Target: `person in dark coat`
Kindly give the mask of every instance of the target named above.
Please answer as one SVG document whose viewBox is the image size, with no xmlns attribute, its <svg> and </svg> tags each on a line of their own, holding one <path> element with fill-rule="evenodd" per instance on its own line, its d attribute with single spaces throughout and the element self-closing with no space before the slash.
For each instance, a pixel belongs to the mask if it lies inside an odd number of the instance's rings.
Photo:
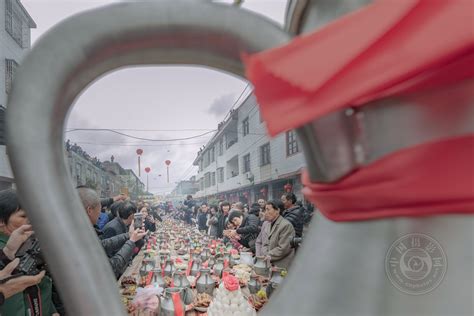
<svg viewBox="0 0 474 316">
<path fill-rule="evenodd" d="M 297 200 L 295 194 L 291 193 L 287 193 L 282 195 L 281 200 L 284 206 L 285 210 L 281 215 L 292 224 L 295 230 L 296 237 L 302 237 L 303 232 L 304 218 L 304 210 L 296 204 Z"/>
<path fill-rule="evenodd" d="M 108 208 L 115 202 L 121 201 L 125 201 L 126 200 L 126 196 L 123 194 L 121 194 L 114 197 L 108 198 L 101 198 L 100 200 L 101 208 Z"/>
<path fill-rule="evenodd" d="M 140 211 L 143 215 L 144 221 L 145 230 L 148 231 L 155 232 L 156 230 L 156 226 L 154 217 L 151 215 L 149 215 L 149 212 L 147 207 L 143 207 Z"/>
<path fill-rule="evenodd" d="M 199 211 L 197 219 L 198 223 L 198 229 L 203 232 L 207 233 L 208 228 L 207 224 L 208 216 L 208 207 L 207 203 L 202 203 L 202 204 Z"/>
<path fill-rule="evenodd" d="M 247 213 L 255 215 L 258 219 L 259 217 L 259 228 L 261 228 L 263 223 L 263 221 L 260 217 L 260 205 L 257 203 L 253 203 L 250 208 L 249 212 Z"/>
<path fill-rule="evenodd" d="M 217 233 L 217 237 L 219 238 L 223 238 L 223 233 L 226 228 L 226 223 L 228 215 L 230 211 L 231 206 L 229 202 L 225 201 L 221 203 L 220 209 L 218 214 Z"/>
<path fill-rule="evenodd" d="M 246 247 L 250 249 L 255 253 L 255 243 L 257 238 L 260 231 L 259 226 L 259 218 L 253 214 L 249 214 L 247 215 L 240 211 L 237 210 L 230 213 L 228 220 L 231 223 L 237 228 L 234 230 L 227 231 L 226 235 L 231 238 L 235 238 L 238 234 L 239 243 Z"/>
<path fill-rule="evenodd" d="M 112 221 L 114 218 L 118 216 L 118 211 L 121 206 L 124 202 L 125 201 L 116 201 L 118 202 L 114 202 L 110 207 L 110 211 L 108 214 L 109 217 L 108 222 Z"/>
<path fill-rule="evenodd" d="M 133 255 L 136 242 L 142 239 L 146 234 L 145 230 L 138 229 L 134 229 L 132 224 L 128 233 L 117 235 L 111 238 L 102 238 L 101 242 L 106 252 L 112 253 L 114 249 L 117 251 L 109 258 L 109 262 L 116 278 L 118 279 L 126 269 Z M 95 225 L 100 214 L 101 206 L 100 199 L 95 191 L 86 187 L 78 187 L 77 189 L 81 200 L 88 217 L 89 217 L 91 223 L 96 229 L 96 233 L 100 239 L 102 234 Z M 122 245 L 120 249 L 118 245 Z M 126 238 L 128 234 L 128 240 Z"/>
<path fill-rule="evenodd" d="M 103 230 L 103 238 L 109 238 L 121 234 L 128 232 L 128 227 L 133 220 L 134 214 L 137 210 L 135 204 L 130 202 L 122 203 L 118 211 L 118 216 L 104 226 Z"/>
<path fill-rule="evenodd" d="M 184 202 L 185 209 L 184 212 L 185 212 L 184 217 L 184 221 L 188 224 L 192 224 L 192 218 L 195 206 L 195 202 L 192 197 L 191 195 L 188 195 L 186 200 Z"/>
</svg>

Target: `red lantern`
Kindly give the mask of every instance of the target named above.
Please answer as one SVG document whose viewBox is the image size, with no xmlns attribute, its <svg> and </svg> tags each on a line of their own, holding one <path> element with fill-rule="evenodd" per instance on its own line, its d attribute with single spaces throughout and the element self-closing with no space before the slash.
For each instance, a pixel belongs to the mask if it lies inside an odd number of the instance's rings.
<svg viewBox="0 0 474 316">
<path fill-rule="evenodd" d="M 284 190 L 289 193 L 290 192 L 292 191 L 292 185 L 288 183 L 284 186 Z"/>
<path fill-rule="evenodd" d="M 146 167 L 145 170 L 146 173 L 148 173 L 152 170 L 151 169 L 150 167 Z"/>
<path fill-rule="evenodd" d="M 165 163 L 168 167 L 171 163 L 171 161 L 170 160 L 166 160 Z"/>
<path fill-rule="evenodd" d="M 142 155 L 143 154 L 143 150 L 141 149 L 137 149 L 136 151 L 137 155 Z"/>
</svg>

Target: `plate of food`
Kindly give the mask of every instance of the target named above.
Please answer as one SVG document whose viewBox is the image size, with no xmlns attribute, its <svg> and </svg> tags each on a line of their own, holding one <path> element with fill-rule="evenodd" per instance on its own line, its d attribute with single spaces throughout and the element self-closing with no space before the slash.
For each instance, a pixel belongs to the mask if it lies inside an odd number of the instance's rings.
<svg viewBox="0 0 474 316">
<path fill-rule="evenodd" d="M 257 312 L 261 309 L 268 300 L 267 296 L 264 290 L 260 290 L 254 295 L 250 295 L 248 299 L 249 302 L 254 308 Z"/>
<path fill-rule="evenodd" d="M 132 285 L 136 286 L 137 285 L 136 278 L 131 276 L 126 276 L 122 278 L 121 282 L 121 286 L 124 287 L 130 286 Z"/>
<path fill-rule="evenodd" d="M 212 298 L 211 296 L 206 293 L 198 293 L 194 301 L 194 309 L 201 312 L 206 312 L 211 302 Z"/>
</svg>

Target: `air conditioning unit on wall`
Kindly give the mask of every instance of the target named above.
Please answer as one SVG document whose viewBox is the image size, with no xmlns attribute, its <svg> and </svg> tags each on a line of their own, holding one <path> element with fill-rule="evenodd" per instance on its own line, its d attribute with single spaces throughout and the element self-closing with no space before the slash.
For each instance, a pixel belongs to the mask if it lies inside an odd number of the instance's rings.
<svg viewBox="0 0 474 316">
<path fill-rule="evenodd" d="M 246 172 L 245 175 L 246 179 L 250 181 L 251 182 L 255 181 L 254 180 L 254 175 L 250 172 Z"/>
</svg>

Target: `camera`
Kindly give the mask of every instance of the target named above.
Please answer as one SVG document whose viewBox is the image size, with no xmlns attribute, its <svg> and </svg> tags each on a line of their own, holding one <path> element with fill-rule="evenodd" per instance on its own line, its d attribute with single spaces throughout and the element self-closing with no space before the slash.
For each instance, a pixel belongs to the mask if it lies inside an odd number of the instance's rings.
<svg viewBox="0 0 474 316">
<path fill-rule="evenodd" d="M 15 270 L 19 273 L 26 275 L 35 275 L 46 269 L 46 263 L 42 255 L 38 239 L 33 236 L 30 236 L 21 247 L 20 247 L 15 256 L 20 259 L 19 264 Z"/>
<path fill-rule="evenodd" d="M 139 213 L 135 213 L 134 216 L 134 229 L 138 229 L 142 228 L 144 221 L 143 214 Z"/>
</svg>

